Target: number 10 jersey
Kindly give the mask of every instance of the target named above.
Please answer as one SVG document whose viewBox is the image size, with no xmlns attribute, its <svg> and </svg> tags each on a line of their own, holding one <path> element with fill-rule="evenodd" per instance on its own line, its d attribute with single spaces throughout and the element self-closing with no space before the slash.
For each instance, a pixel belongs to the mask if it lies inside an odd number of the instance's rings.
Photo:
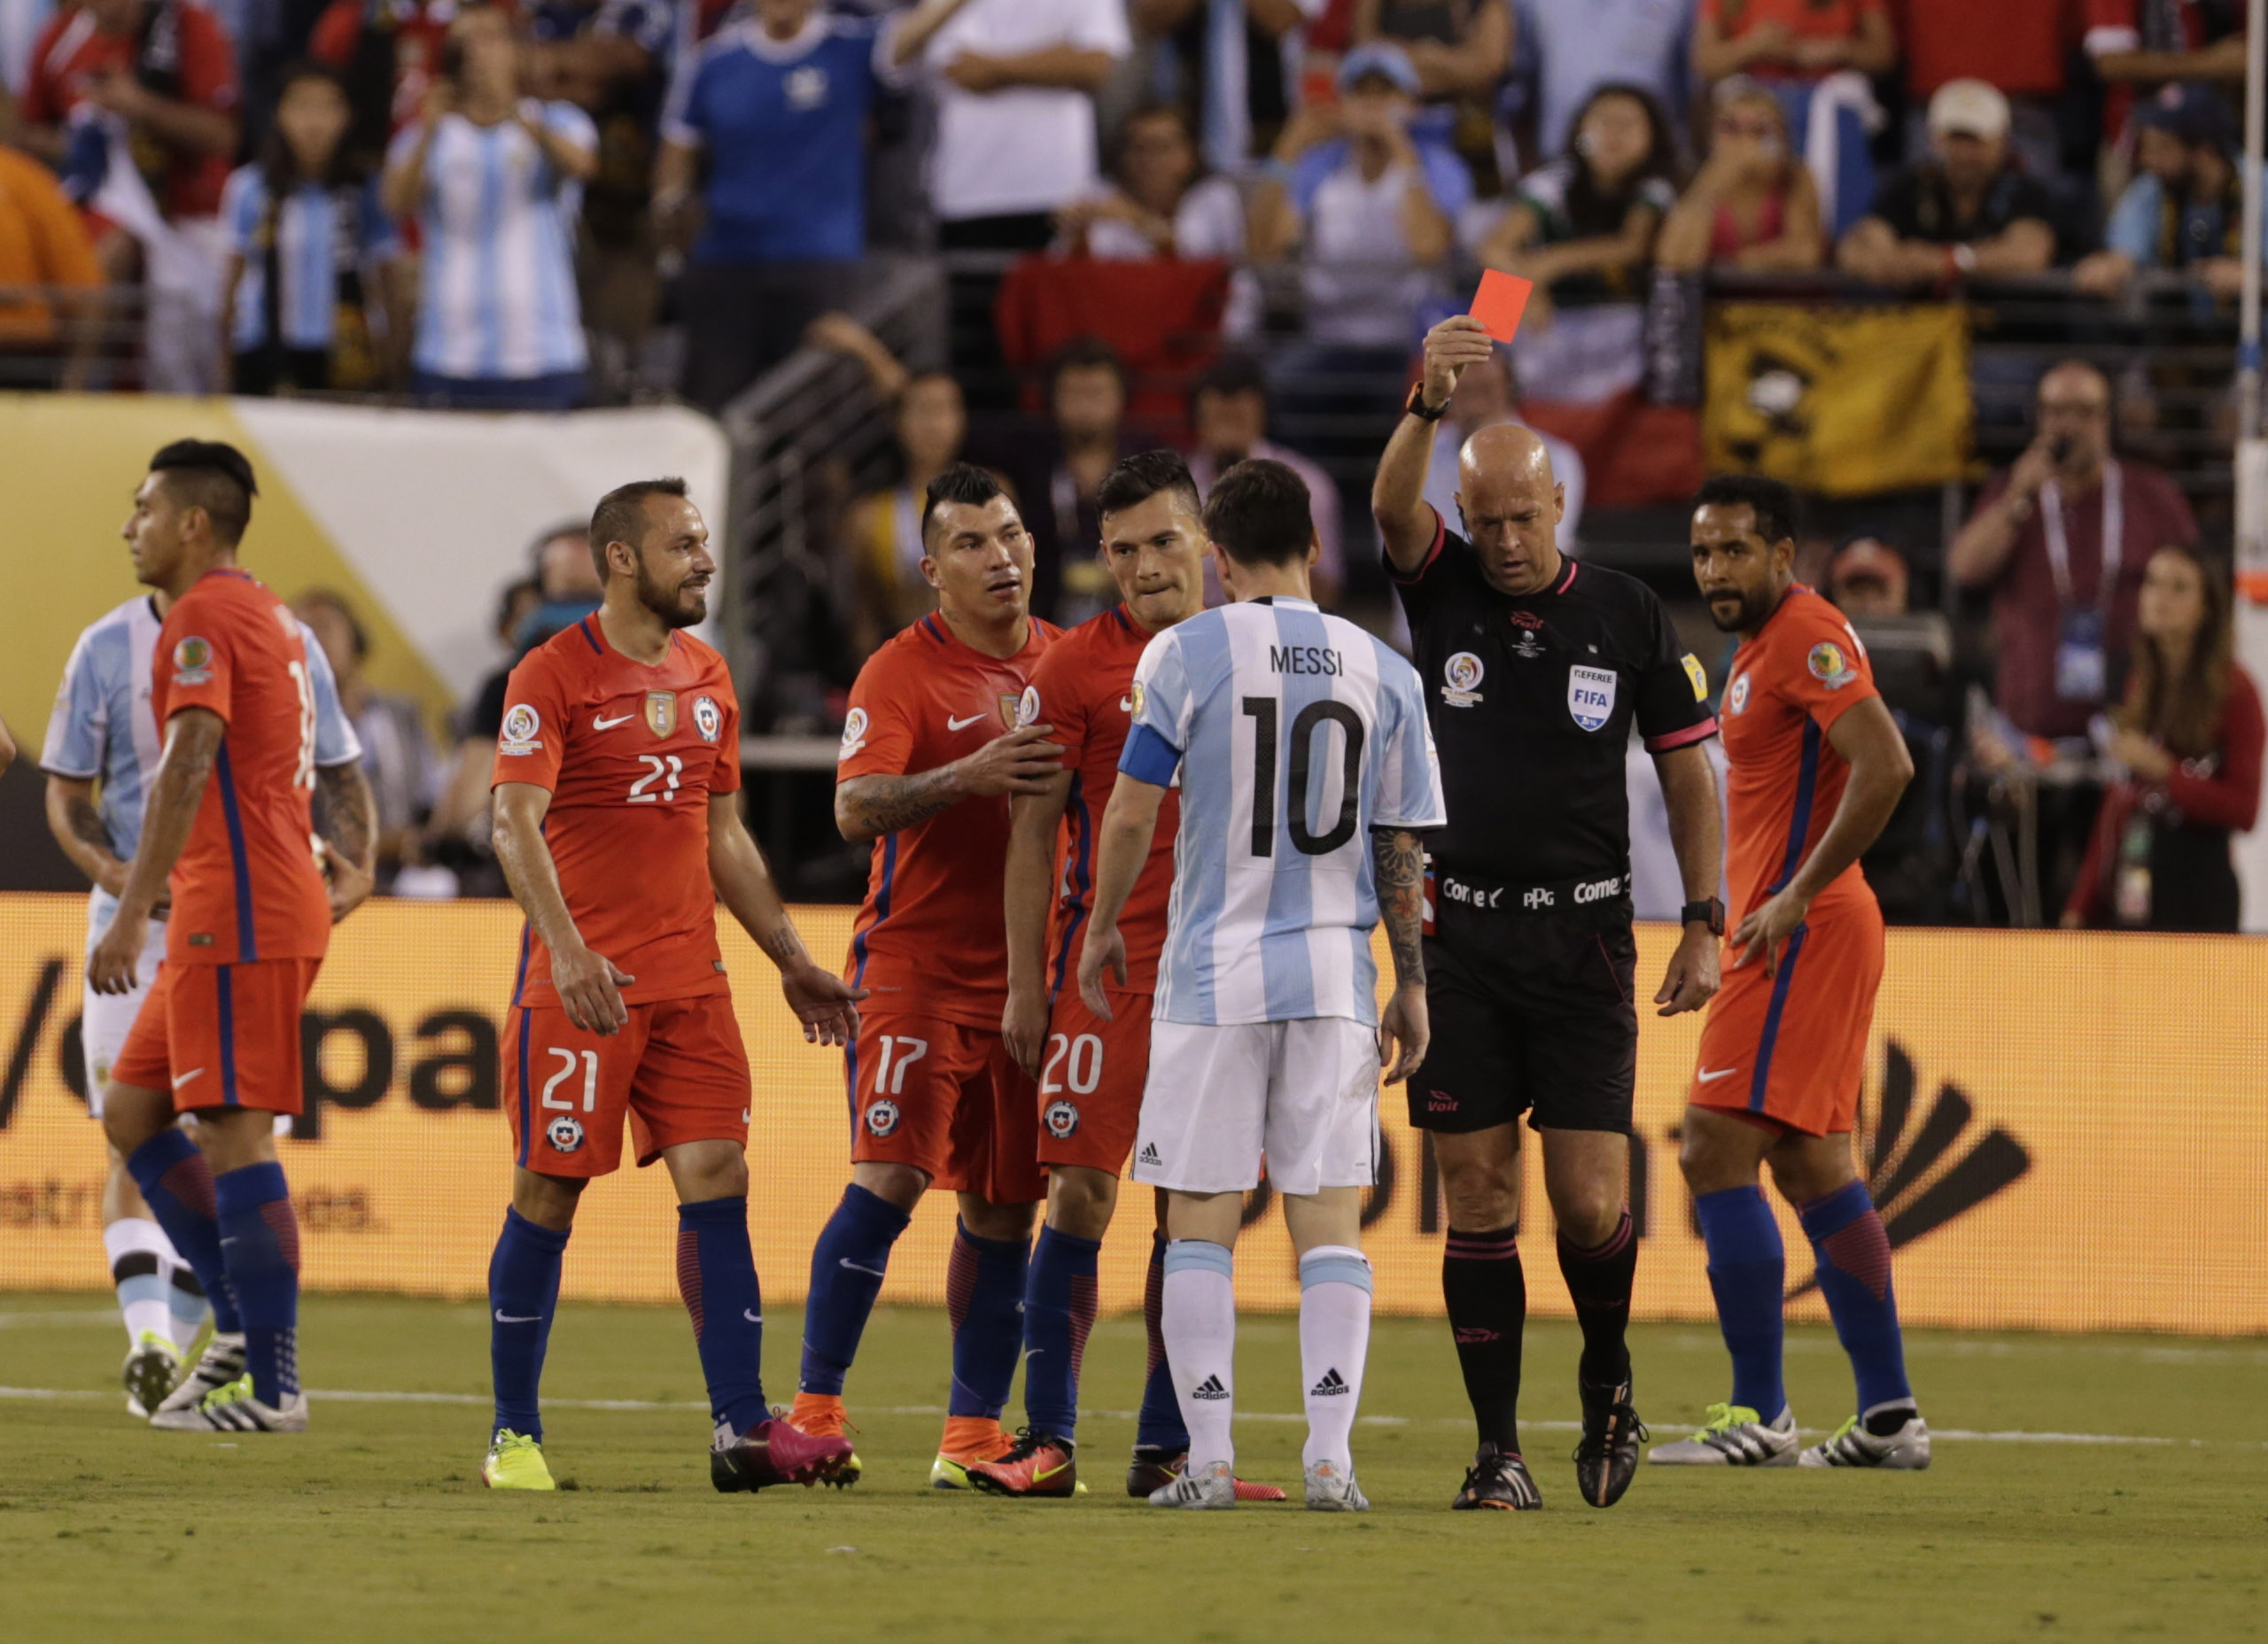
<svg viewBox="0 0 2268 1644">
<path fill-rule="evenodd" d="M 625 1004 L 641 1004 L 728 991 L 716 930 L 715 896 L 709 868 L 709 800 L 740 789 L 738 710 L 727 668 L 716 650 L 684 632 L 674 632 L 664 660 L 650 668 L 613 649 L 594 614 L 529 652 L 510 674 L 491 784 L 526 783 L 553 793 L 543 831 L 567 906 L 584 943 L 636 979 L 620 989 Z M 548 952 L 531 930 L 524 934 L 514 1004 L 556 1005 Z"/>
<path fill-rule="evenodd" d="M 1404 659 L 1362 629 L 1304 601 L 1275 597 L 1209 610 L 1153 638 L 1137 668 L 1122 774 L 1164 787 L 1179 776 L 1181 804 L 1169 929 L 1155 994 L 1154 1020 L 1209 1026 L 1339 1017 L 1375 1027 L 1377 975 L 1369 942 L 1379 918 L 1370 834 L 1376 829 L 1425 830 L 1445 823 L 1440 776 L 1418 675 Z"/>
</svg>

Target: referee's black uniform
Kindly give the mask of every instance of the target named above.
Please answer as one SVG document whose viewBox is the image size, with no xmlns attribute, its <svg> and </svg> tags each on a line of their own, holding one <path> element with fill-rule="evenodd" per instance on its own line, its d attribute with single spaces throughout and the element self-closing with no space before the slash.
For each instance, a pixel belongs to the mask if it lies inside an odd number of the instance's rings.
<svg viewBox="0 0 2268 1644">
<path fill-rule="evenodd" d="M 1682 655 L 1666 609 L 1647 586 L 1618 570 L 1565 559 L 1551 588 L 1516 598 L 1487 584 L 1470 543 L 1441 523 L 1425 562 L 1408 577 L 1386 563 L 1407 615 L 1441 762 L 1449 825 L 1426 839 L 1433 859 L 1425 959 L 1432 1042 L 1425 1062 L 1406 1083 L 1413 1127 L 1465 1133 L 1511 1122 L 1527 1111 L 1535 1128 L 1629 1133 L 1637 1042 L 1626 760 L 1633 718 L 1652 753 L 1701 741 L 1717 730 L 1698 662 Z"/>
</svg>

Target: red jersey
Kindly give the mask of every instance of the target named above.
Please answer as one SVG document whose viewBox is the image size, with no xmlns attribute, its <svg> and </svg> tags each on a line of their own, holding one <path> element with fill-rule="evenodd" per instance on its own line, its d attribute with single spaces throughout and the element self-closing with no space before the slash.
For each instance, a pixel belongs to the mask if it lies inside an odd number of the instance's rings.
<svg viewBox="0 0 2268 1644">
<path fill-rule="evenodd" d="M 452 0 L 400 0 L 382 8 L 372 7 L 366 0 L 337 0 L 321 13 L 308 38 L 307 58 L 346 74 L 353 71 L 366 30 L 387 35 L 392 61 L 388 131 L 394 134 L 416 121 L 439 69 L 447 32 L 462 8 Z"/>
<path fill-rule="evenodd" d="M 1076 940 L 1091 906 L 1096 829 L 1114 787 L 1122 746 L 1130 727 L 1130 692 L 1136 665 L 1153 635 L 1130 618 L 1120 605 L 1064 634 L 1038 663 L 1021 716 L 1025 722 L 1049 725 L 1073 777 L 1058 855 L 1058 896 L 1051 911 L 1046 980 L 1051 996 L 1075 982 Z M 1165 937 L 1173 878 L 1179 796 L 1177 787 L 1166 794 L 1148 857 L 1121 915 L 1120 928 L 1126 945 L 1129 991 L 1152 992 Z"/>
<path fill-rule="evenodd" d="M 1990 27 L 1980 26 L 1980 10 L 1974 0 L 1901 0 L 1897 19 L 1908 92 L 1922 100 L 1949 81 L 1967 77 L 1981 78 L 2010 96 L 2053 96 L 2063 90 L 2068 51 L 2077 42 L 2078 7 L 2069 0 L 1996 0 L 1989 11 Z"/>
<path fill-rule="evenodd" d="M 51 19 L 34 46 L 19 108 L 21 119 L 29 125 L 61 127 L 95 81 L 116 73 L 137 79 L 159 96 L 232 116 L 241 101 L 235 51 L 222 27 L 211 12 L 185 0 L 156 0 L 146 28 L 128 36 L 100 34 L 90 12 L 82 6 L 66 7 Z M 136 131 L 130 151 L 168 221 L 216 216 L 231 165 L 227 153 L 194 155 L 162 143 L 144 131 Z"/>
<path fill-rule="evenodd" d="M 874 841 L 867 895 L 854 927 L 848 973 L 853 984 L 873 989 L 872 1011 L 906 1011 L 997 1031 L 1006 1000 L 1004 883 L 1011 802 L 1004 797 L 964 800 L 921 823 Z M 915 774 L 951 764 L 1012 729 L 1037 664 L 1061 631 L 1035 617 L 1024 649 L 1006 660 L 986 655 L 955 637 L 943 617 L 934 612 L 888 640 L 864 665 L 853 687 L 838 761 L 838 782 L 862 776 Z"/>
<path fill-rule="evenodd" d="M 709 867 L 709 799 L 740 789 L 737 703 L 727 669 L 715 649 L 681 632 L 673 633 L 666 658 L 650 668 L 612 648 L 594 615 L 577 622 L 528 654 L 510 673 L 491 785 L 524 782 L 552 792 L 544 832 L 567 906 L 584 943 L 636 980 L 620 988 L 625 1004 L 642 1004 L 728 991 L 716 928 L 715 895 Z M 524 935 L 514 1004 L 555 1004 L 548 950 L 530 929 Z"/>
<path fill-rule="evenodd" d="M 224 735 L 184 849 L 171 872 L 167 959 L 175 964 L 230 964 L 324 956 L 330 929 L 328 894 L 312 847 L 315 704 L 299 623 L 279 597 L 244 570 L 223 566 L 205 573 L 171 608 L 160 629 L 151 671 L 151 708 L 160 727 L 184 709 L 206 709 L 223 720 Z"/>
<path fill-rule="evenodd" d="M 1850 707 L 1877 695 L 1865 649 L 1839 611 L 1812 589 L 1793 585 L 1756 636 L 1741 643 L 1734 657 L 1720 722 L 1728 765 L 1729 915 L 1736 922 L 1781 889 L 1794 875 L 1831 822 L 1846 787 L 1850 766 L 1827 742 L 1826 733 Z M 1855 861 L 1814 899 L 1817 913 L 1872 896 Z"/>
</svg>

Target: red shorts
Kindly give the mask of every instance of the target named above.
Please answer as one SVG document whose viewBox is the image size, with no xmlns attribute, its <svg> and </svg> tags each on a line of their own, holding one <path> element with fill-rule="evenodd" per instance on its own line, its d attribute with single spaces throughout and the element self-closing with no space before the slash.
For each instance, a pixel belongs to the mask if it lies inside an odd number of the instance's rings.
<svg viewBox="0 0 2268 1644">
<path fill-rule="evenodd" d="M 1689 1100 L 1697 1105 L 1770 1121 L 1808 1135 L 1848 1133 L 1854 1126 L 1875 1005 L 1884 963 L 1884 928 L 1878 905 L 1868 896 L 1821 914 L 1815 911 L 1784 947 L 1775 973 L 1767 975 L 1760 963 L 1725 972 L 1723 987 L 1708 1005 Z"/>
<path fill-rule="evenodd" d="M 1037 1157 L 1043 1165 L 1084 1167 L 1116 1174 L 1122 1169 L 1135 1141 L 1150 1057 L 1152 995 L 1112 990 L 1107 994 L 1115 1018 L 1106 1022 L 1093 1014 L 1075 985 L 1060 991 L 1052 1008 L 1038 1096 L 1040 1124 Z"/>
<path fill-rule="evenodd" d="M 303 1112 L 300 1012 L 322 962 L 319 958 L 284 958 L 228 964 L 179 963 L 169 959 L 161 964 L 109 1074 L 113 1083 L 171 1093 L 177 1112 L 239 1106 L 294 1116 Z"/>
<path fill-rule="evenodd" d="M 507 1020 L 503 1054 L 503 1095 L 518 1164 L 540 1174 L 574 1178 L 599 1177 L 620 1167 L 624 1116 L 630 1121 L 636 1164 L 647 1167 L 668 1147 L 694 1141 L 730 1140 L 745 1147 L 750 1122 L 750 1078 L 746 1052 L 728 993 L 629 1004 L 626 1026 L 606 1037 L 577 1028 L 560 1006 L 514 1006 Z"/>
<path fill-rule="evenodd" d="M 1037 1158 L 1037 1105 L 1033 1082 L 1010 1058 L 999 1031 L 910 1013 L 868 1013 L 846 1061 L 854 1160 L 905 1164 L 927 1173 L 935 1187 L 973 1192 L 995 1204 L 1031 1204 L 1044 1200 L 1046 1187 Z"/>
</svg>

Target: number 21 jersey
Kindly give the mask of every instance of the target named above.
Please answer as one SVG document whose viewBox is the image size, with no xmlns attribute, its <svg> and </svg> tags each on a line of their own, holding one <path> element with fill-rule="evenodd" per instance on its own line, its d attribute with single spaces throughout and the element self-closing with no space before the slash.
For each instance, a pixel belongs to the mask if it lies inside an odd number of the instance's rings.
<svg viewBox="0 0 2268 1644">
<path fill-rule="evenodd" d="M 563 630 L 524 657 L 509 676 L 492 784 L 526 783 L 553 793 L 543 831 L 567 906 L 585 944 L 636 979 L 620 989 L 626 1004 L 728 992 L 716 929 L 715 896 L 708 864 L 710 797 L 740 789 L 737 706 L 727 669 L 716 650 L 683 632 L 674 632 L 664 661 L 649 667 L 612 648 L 594 614 Z M 531 930 L 524 934 L 516 1004 L 555 1005 L 549 953 Z"/>
<path fill-rule="evenodd" d="M 1153 1020 L 1218 1026 L 1333 1017 L 1377 1025 L 1376 970 L 1369 939 L 1379 919 L 1371 835 L 1373 829 L 1428 830 L 1446 820 L 1438 766 L 1418 675 L 1407 662 L 1368 632 L 1303 601 L 1276 597 L 1216 609 L 1161 632 L 1150 641 L 1135 672 L 1132 721 L 1120 773 L 1163 787 L 1179 772 L 1181 802 L 1174 883 Z"/>
</svg>

